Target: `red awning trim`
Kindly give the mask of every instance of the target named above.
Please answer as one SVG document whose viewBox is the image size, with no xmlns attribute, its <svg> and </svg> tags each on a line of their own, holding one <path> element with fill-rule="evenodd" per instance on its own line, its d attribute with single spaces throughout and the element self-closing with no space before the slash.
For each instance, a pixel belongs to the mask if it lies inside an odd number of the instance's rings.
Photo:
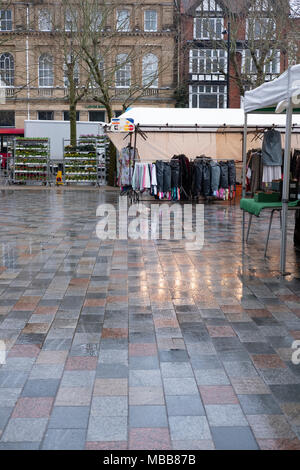
<svg viewBox="0 0 300 470">
<path fill-rule="evenodd" d="M 0 128 L 0 135 L 24 135 L 24 129 L 8 128 Z"/>
</svg>

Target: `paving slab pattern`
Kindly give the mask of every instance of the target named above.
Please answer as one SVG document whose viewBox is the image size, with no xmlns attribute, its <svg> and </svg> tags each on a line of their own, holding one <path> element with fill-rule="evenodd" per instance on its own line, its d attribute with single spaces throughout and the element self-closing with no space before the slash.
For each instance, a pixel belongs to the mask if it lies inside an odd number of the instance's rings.
<svg viewBox="0 0 300 470">
<path fill-rule="evenodd" d="M 267 260 L 263 258 L 263 245 L 268 223 L 266 216 L 254 221 L 252 237 L 243 252 L 241 233 L 241 213 L 237 205 L 215 204 L 205 206 L 205 244 L 201 251 L 186 251 L 185 240 L 99 240 L 96 235 L 96 209 L 100 203 L 118 204 L 118 192 L 106 191 L 45 189 L 40 191 L 24 188 L 16 190 L 6 188 L 1 191 L 0 224 L 1 257 L 0 262 L 0 339 L 6 343 L 7 361 L 0 368 L 0 449 L 143 449 L 147 450 L 250 449 L 300 449 L 300 366 L 292 363 L 292 343 L 300 338 L 300 257 L 292 247 L 293 219 L 289 222 L 287 270 L 292 273 L 283 280 L 278 276 L 279 256 L 279 222 L 275 219 Z"/>
</svg>

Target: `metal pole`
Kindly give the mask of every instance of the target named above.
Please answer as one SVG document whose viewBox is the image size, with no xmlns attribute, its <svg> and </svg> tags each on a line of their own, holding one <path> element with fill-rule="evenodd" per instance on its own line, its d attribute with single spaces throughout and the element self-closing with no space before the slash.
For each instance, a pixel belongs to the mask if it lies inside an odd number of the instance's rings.
<svg viewBox="0 0 300 470">
<path fill-rule="evenodd" d="M 26 53 L 26 78 L 27 98 L 27 119 L 30 120 L 30 85 L 29 64 L 29 39 L 28 35 L 29 25 L 29 10 L 30 4 L 27 4 L 26 9 L 26 30 L 27 28 L 26 43 L 25 47 Z"/>
<path fill-rule="evenodd" d="M 292 120 L 293 110 L 292 99 L 290 96 L 286 116 L 286 127 L 285 142 L 284 165 L 283 190 L 282 199 L 282 220 L 281 241 L 280 264 L 280 272 L 283 277 L 285 275 L 286 267 L 286 256 L 287 234 L 288 210 L 289 194 L 290 166 L 291 137 Z"/>
<path fill-rule="evenodd" d="M 231 23 L 232 22 L 228 21 L 228 42 L 227 46 L 228 50 L 227 55 L 227 108 L 230 108 L 230 61 L 231 43 Z"/>
<path fill-rule="evenodd" d="M 246 112 L 244 115 L 244 123 L 243 144 L 243 161 L 242 182 L 242 197 L 245 198 L 246 194 L 246 173 L 247 153 L 247 141 L 248 121 L 248 115 Z M 242 236 L 242 240 L 244 244 L 245 236 L 245 211 L 243 211 L 243 221 Z"/>
<path fill-rule="evenodd" d="M 248 122 L 248 115 L 249 114 L 245 113 L 244 118 L 244 124 L 243 143 L 243 164 L 242 183 L 242 193 L 243 199 L 246 195 L 246 175 L 247 155 L 247 142 Z"/>
</svg>

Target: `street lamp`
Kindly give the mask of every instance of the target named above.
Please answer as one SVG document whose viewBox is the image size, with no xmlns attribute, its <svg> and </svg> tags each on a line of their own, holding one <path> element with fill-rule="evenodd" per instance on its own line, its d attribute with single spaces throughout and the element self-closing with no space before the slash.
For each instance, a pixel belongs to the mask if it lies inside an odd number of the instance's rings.
<svg viewBox="0 0 300 470">
<path fill-rule="evenodd" d="M 226 29 L 221 33 L 224 35 L 228 34 L 227 35 L 227 108 L 231 107 L 230 106 L 230 61 L 231 41 L 231 23 L 229 20 L 228 23 L 227 29 Z"/>
</svg>

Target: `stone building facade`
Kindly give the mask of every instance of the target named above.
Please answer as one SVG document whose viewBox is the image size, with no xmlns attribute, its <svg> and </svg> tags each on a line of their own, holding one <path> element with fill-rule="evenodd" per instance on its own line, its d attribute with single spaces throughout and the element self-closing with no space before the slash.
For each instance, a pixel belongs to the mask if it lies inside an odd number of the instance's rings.
<svg viewBox="0 0 300 470">
<path fill-rule="evenodd" d="M 1 2 L 0 32 L 0 59 L 1 89 L 0 126 L 23 128 L 25 119 L 45 119 L 68 120 L 68 103 L 63 64 L 57 61 L 60 47 L 59 36 L 60 27 L 68 31 L 70 21 L 62 11 L 63 1 L 53 0 L 32 0 L 27 3 L 16 1 L 5 3 Z M 116 117 L 122 112 L 128 84 L 134 75 L 143 84 L 143 75 L 147 58 L 143 54 L 143 50 L 151 51 L 152 67 L 159 69 L 158 78 L 144 92 L 133 105 L 138 106 L 173 107 L 175 102 L 173 97 L 176 79 L 176 68 L 173 61 L 176 56 L 176 32 L 174 22 L 175 15 L 174 2 L 170 0 L 157 1 L 153 0 L 139 1 L 128 0 L 123 4 L 118 0 L 112 0 L 110 10 L 106 13 L 105 26 L 109 32 L 118 27 L 118 52 L 138 46 L 141 52 L 134 62 L 127 65 L 116 77 L 110 88 L 110 92 L 113 98 L 113 110 Z M 86 97 L 77 104 L 78 121 L 107 121 L 105 109 L 91 98 Z M 84 78 L 85 70 L 78 64 L 79 83 Z M 112 49 L 110 61 L 116 60 Z M 80 1 L 76 6 L 80 9 Z M 162 61 L 164 66 L 159 68 Z M 101 0 L 99 6 L 101 12 Z"/>
</svg>

